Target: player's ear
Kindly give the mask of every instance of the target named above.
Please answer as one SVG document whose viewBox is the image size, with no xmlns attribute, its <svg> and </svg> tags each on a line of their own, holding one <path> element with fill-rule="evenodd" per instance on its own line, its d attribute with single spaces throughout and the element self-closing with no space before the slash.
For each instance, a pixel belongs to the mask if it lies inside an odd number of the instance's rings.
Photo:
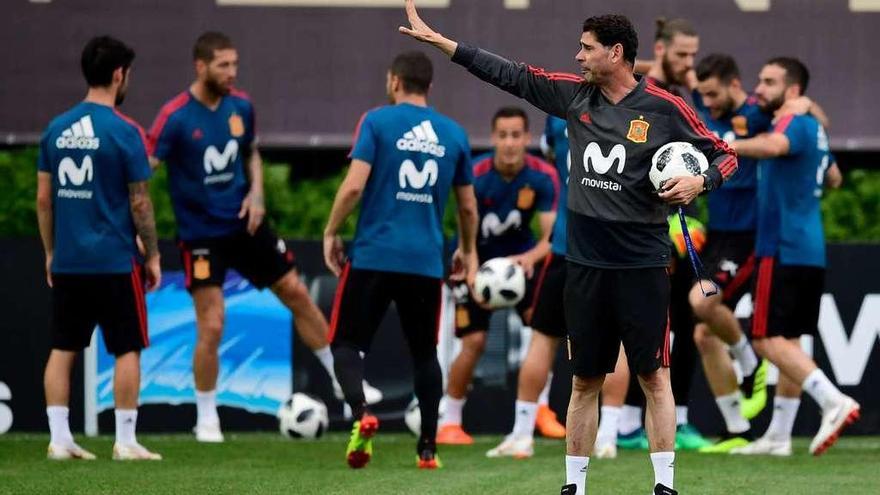
<svg viewBox="0 0 880 495">
<path fill-rule="evenodd" d="M 654 44 L 654 56 L 655 60 L 657 59 L 661 59 L 665 54 L 666 47 L 665 43 L 661 40 L 657 40 Z"/>
<path fill-rule="evenodd" d="M 125 78 L 127 70 L 120 66 L 116 68 L 113 72 L 112 77 L 112 84 L 116 84 L 121 85 Z"/>
</svg>

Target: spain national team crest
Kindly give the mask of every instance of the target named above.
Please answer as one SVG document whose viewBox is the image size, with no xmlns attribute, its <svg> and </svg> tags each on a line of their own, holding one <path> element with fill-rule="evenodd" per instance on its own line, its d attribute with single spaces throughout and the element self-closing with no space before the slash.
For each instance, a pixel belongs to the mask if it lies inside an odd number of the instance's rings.
<svg viewBox="0 0 880 495">
<path fill-rule="evenodd" d="M 731 123 L 734 133 L 739 137 L 743 137 L 748 135 L 748 131 L 747 118 L 741 115 L 737 115 L 731 119 Z"/>
<path fill-rule="evenodd" d="M 229 123 L 230 134 L 234 137 L 240 137 L 244 134 L 245 130 L 244 123 L 240 115 L 234 113 L 230 116 L 228 121 Z"/>
<path fill-rule="evenodd" d="M 533 206 L 535 198 L 535 190 L 527 185 L 518 191 L 517 202 L 517 208 L 521 210 L 528 210 Z"/>
<path fill-rule="evenodd" d="M 647 121 L 643 120 L 643 116 L 638 119 L 635 119 L 630 122 L 630 126 L 626 137 L 629 140 L 636 143 L 643 143 L 647 142 L 648 132 L 650 125 Z"/>
</svg>

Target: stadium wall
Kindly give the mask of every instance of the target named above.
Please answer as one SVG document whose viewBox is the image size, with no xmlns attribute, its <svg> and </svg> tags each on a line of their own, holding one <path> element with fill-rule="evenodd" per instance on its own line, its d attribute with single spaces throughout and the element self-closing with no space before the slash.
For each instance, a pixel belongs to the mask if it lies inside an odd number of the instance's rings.
<svg viewBox="0 0 880 495">
<path fill-rule="evenodd" d="M 0 143 L 35 143 L 49 119 L 82 97 L 84 89 L 78 66 L 81 47 L 92 36 L 105 33 L 120 37 L 138 50 L 131 90 L 123 109 L 143 124 L 149 124 L 163 103 L 185 88 L 192 76 L 191 45 L 200 32 L 210 29 L 228 32 L 240 48 L 240 86 L 253 95 L 263 144 L 279 147 L 343 147 L 349 144 L 354 126 L 363 111 L 384 103 L 385 71 L 395 53 L 420 47 L 397 33 L 397 26 L 405 21 L 401 2 L 366 0 L 113 0 L 19 0 L 4 2 L 0 25 L 0 64 L 5 68 L 0 93 Z M 652 58 L 653 20 L 659 16 L 688 16 L 702 33 L 700 54 L 725 51 L 738 57 L 746 86 L 753 86 L 762 61 L 777 55 L 796 55 L 813 70 L 809 94 L 822 104 L 832 118 L 832 147 L 836 150 L 880 150 L 880 127 L 877 123 L 876 82 L 880 77 L 880 59 L 874 54 L 880 41 L 880 0 L 670 0 L 647 3 L 637 0 L 618 0 L 612 9 L 631 17 L 641 36 L 640 57 Z M 426 18 L 442 32 L 536 66 L 559 71 L 577 71 L 574 58 L 582 18 L 607 11 L 608 3 L 577 0 L 420 0 Z M 487 144 L 490 115 L 499 107 L 517 100 L 482 83 L 431 51 L 436 71 L 431 103 L 463 123 L 478 146 Z M 529 108 L 537 124 L 544 116 Z"/>
<path fill-rule="evenodd" d="M 817 338 L 802 342 L 830 377 L 862 404 L 863 419 L 852 428 L 853 433 L 880 434 L 880 399 L 873 387 L 880 379 L 880 297 L 875 276 L 880 272 L 880 245 L 833 244 L 828 247 L 829 267 Z M 0 241 L 0 273 L 4 274 L 0 287 L 0 431 L 46 431 L 41 375 L 49 348 L 49 291 L 43 279 L 43 258 L 38 239 L 4 239 Z M 473 432 L 505 432 L 512 424 L 512 406 L 515 399 L 517 363 L 525 341 L 509 319 L 495 317 L 486 354 L 477 372 L 478 377 L 465 412 L 465 422 Z M 278 356 L 290 356 L 288 371 L 274 372 L 275 387 L 273 394 L 282 398 L 292 388 L 317 395 L 326 402 L 336 427 L 341 427 L 344 420 L 342 405 L 330 397 L 328 379 L 311 353 L 288 333 L 289 320 L 273 330 L 270 341 L 257 340 L 237 369 L 261 368 L 260 356 L 267 356 L 272 347 L 289 346 L 267 365 L 278 367 Z M 387 398 L 376 410 L 391 427 L 403 428 L 402 415 L 411 398 L 411 367 L 393 308 L 383 322 L 367 361 L 367 379 L 381 388 Z M 154 382 L 176 384 L 179 393 L 163 402 L 150 402 L 144 406 L 138 422 L 143 431 L 189 431 L 195 414 L 190 391 L 191 375 L 179 361 L 188 362 L 189 355 L 178 356 L 177 368 L 162 372 L 161 363 L 150 355 L 158 346 L 145 351 L 144 391 Z M 249 374 L 238 371 L 220 377 L 226 388 L 237 394 L 220 412 L 227 430 L 270 430 L 276 428 L 271 400 L 266 401 L 266 382 L 249 381 Z M 327 312 L 335 285 L 329 282 L 321 260 L 320 243 L 312 241 L 291 241 L 297 260 L 321 308 Z M 691 398 L 690 420 L 708 434 L 720 431 L 722 422 L 699 370 Z M 564 418 L 569 388 L 565 361 L 557 358 L 556 374 L 551 394 L 551 406 Z M 73 429 L 81 430 L 84 423 L 83 365 L 79 362 L 74 375 L 71 408 Z M 818 410 L 811 400 L 804 400 L 795 428 L 796 434 L 812 434 L 818 426 Z M 176 248 L 169 240 L 162 243 L 164 271 L 169 281 L 180 268 Z M 441 339 L 440 361 L 447 364 L 454 353 L 455 339 Z M 265 293 L 265 300 L 254 299 L 250 307 L 258 315 L 269 313 L 272 296 Z M 98 417 L 101 431 L 112 432 L 112 412 L 106 410 Z M 751 312 L 748 300 L 738 308 L 738 315 L 745 317 Z M 769 407 L 758 420 L 759 428 L 769 420 Z M 225 346 L 239 329 L 227 328 Z M 151 313 L 151 339 L 156 338 L 154 324 L 156 315 Z M 249 343 L 247 335 L 235 345 Z"/>
</svg>

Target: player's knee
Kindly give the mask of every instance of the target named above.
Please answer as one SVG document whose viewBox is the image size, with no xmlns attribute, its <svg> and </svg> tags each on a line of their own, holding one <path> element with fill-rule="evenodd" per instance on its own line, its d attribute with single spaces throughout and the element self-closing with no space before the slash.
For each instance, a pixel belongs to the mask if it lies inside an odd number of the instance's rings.
<svg viewBox="0 0 880 495">
<path fill-rule="evenodd" d="M 478 332 L 475 332 L 466 336 L 462 340 L 462 351 L 479 356 L 483 354 L 486 344 L 487 336 L 485 331 Z"/>
<path fill-rule="evenodd" d="M 281 279 L 276 285 L 274 289 L 275 293 L 284 301 L 291 305 L 295 306 L 305 304 L 311 304 L 310 296 L 306 287 L 294 272 L 290 272 Z"/>
<path fill-rule="evenodd" d="M 707 352 L 711 347 L 713 343 L 712 340 L 714 337 L 709 331 L 707 327 L 703 324 L 697 324 L 695 328 L 693 336 L 694 343 L 701 354 Z"/>
<path fill-rule="evenodd" d="M 704 296 L 700 291 L 691 291 L 689 298 L 691 307 L 696 318 L 702 320 L 708 319 L 716 306 L 720 303 L 718 295 L 708 297 Z"/>
<path fill-rule="evenodd" d="M 224 319 L 222 315 L 212 315 L 202 318 L 198 323 L 198 339 L 200 344 L 216 347 L 218 346 L 222 338 Z"/>
<path fill-rule="evenodd" d="M 574 374 L 572 382 L 572 397 L 576 395 L 582 398 L 588 398 L 594 396 L 598 396 L 602 387 L 603 379 L 596 377 L 583 377 L 575 375 Z"/>
<path fill-rule="evenodd" d="M 646 396 L 653 397 L 658 397 L 668 391 L 671 392 L 668 373 L 664 372 L 664 368 L 660 368 L 654 371 L 639 374 L 640 382 Z"/>
<path fill-rule="evenodd" d="M 754 350 L 760 357 L 770 359 L 772 360 L 773 348 L 773 338 L 756 338 L 752 340 L 752 346 Z"/>
</svg>

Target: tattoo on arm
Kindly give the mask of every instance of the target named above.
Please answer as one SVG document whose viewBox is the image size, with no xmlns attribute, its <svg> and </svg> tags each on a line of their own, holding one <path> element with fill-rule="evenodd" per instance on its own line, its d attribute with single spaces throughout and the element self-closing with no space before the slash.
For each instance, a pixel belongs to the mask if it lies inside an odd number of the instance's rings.
<svg viewBox="0 0 880 495">
<path fill-rule="evenodd" d="M 129 193 L 130 205 L 133 218 L 137 233 L 140 237 L 145 249 L 145 256 L 148 259 L 158 254 L 158 242 L 154 214 L 147 181 L 142 181 L 129 184 Z"/>
</svg>

